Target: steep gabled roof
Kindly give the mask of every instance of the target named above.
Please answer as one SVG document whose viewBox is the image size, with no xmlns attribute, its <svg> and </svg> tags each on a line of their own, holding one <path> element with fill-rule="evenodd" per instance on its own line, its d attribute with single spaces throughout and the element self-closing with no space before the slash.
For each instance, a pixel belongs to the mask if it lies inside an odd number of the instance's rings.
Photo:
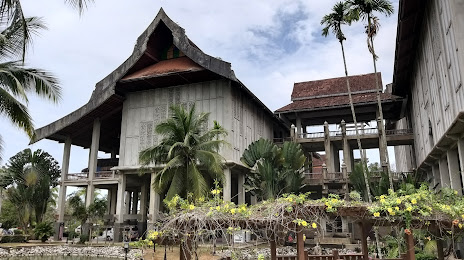
<svg viewBox="0 0 464 260">
<path fill-rule="evenodd" d="M 64 142 L 66 137 L 77 133 L 83 135 L 83 128 L 91 128 L 93 120 L 98 117 L 108 117 L 120 118 L 121 111 L 124 98 L 123 93 L 129 90 L 123 88 L 124 84 L 132 80 L 142 79 L 149 77 L 169 76 L 178 72 L 191 72 L 206 71 L 210 76 L 213 74 L 220 78 L 225 78 L 233 81 L 234 85 L 242 89 L 270 115 L 275 116 L 258 98 L 237 79 L 229 63 L 205 54 L 186 36 L 185 30 L 171 20 L 161 8 L 156 17 L 148 27 L 138 38 L 131 56 L 116 69 L 103 79 L 97 83 L 88 103 L 62 118 L 50 124 L 36 130 L 36 136 L 31 142 L 33 143 L 45 138 Z M 162 61 L 155 53 L 160 51 L 156 45 L 161 41 L 155 31 L 158 30 L 168 32 L 172 35 L 172 44 L 186 56 L 174 59 Z M 73 139 L 73 144 L 85 147 L 89 146 L 87 133 L 87 137 L 77 141 Z M 115 147 L 99 147 L 103 151 L 112 151 Z"/>
</svg>

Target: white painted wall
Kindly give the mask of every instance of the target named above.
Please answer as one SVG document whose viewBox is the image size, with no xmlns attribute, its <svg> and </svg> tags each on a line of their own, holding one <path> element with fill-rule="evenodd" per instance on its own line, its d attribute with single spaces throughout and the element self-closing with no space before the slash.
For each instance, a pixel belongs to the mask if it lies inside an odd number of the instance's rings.
<svg viewBox="0 0 464 260">
<path fill-rule="evenodd" d="M 195 104 L 198 112 L 210 112 L 208 128 L 212 128 L 214 119 L 228 131 L 226 139 L 230 146 L 220 151 L 226 160 L 238 162 L 243 152 L 250 143 L 262 137 L 267 138 L 272 138 L 272 125 L 269 115 L 264 115 L 264 111 L 251 101 L 248 95 L 244 94 L 238 87 L 231 86 L 230 80 L 219 80 L 206 82 L 128 93 L 123 106 L 120 147 L 120 155 L 119 166 L 139 166 L 138 155 L 140 151 L 157 143 L 160 137 L 154 134 L 154 127 L 169 116 L 169 107 L 173 104 L 179 104 L 189 107 Z"/>
</svg>

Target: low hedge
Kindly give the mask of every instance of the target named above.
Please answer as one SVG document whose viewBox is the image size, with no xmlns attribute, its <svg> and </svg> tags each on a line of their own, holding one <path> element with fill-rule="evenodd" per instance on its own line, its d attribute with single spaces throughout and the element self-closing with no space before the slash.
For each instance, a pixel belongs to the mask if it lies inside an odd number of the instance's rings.
<svg viewBox="0 0 464 260">
<path fill-rule="evenodd" d="M 0 236 L 0 243 L 20 243 L 27 242 L 28 238 L 28 236 L 26 235 L 2 235 L 4 236 Z"/>
</svg>

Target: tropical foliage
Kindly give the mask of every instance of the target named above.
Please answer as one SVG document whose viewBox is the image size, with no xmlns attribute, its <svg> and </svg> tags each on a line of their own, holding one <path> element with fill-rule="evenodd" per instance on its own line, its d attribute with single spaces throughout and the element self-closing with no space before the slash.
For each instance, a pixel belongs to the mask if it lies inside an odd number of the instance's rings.
<svg viewBox="0 0 464 260">
<path fill-rule="evenodd" d="M 7 199 L 14 205 L 16 213 L 19 218 L 21 226 L 25 229 L 33 224 L 42 222 L 49 203 L 52 198 L 52 188 L 58 186 L 58 179 L 61 173 L 58 163 L 53 157 L 46 152 L 39 150 L 33 152 L 29 149 L 25 149 L 14 156 L 10 158 L 5 168 L 1 171 L 0 182 L 2 186 L 7 188 L 6 193 Z"/>
<path fill-rule="evenodd" d="M 350 183 L 355 191 L 357 191 L 365 201 L 368 201 L 365 182 L 366 178 L 364 177 L 363 168 L 366 169 L 367 179 L 369 182 L 370 194 L 373 196 L 378 196 L 388 193 L 389 185 L 388 174 L 382 171 L 378 164 L 379 163 L 370 164 L 367 167 L 363 166 L 361 162 L 355 164 L 352 173 L 349 175 Z"/>
<path fill-rule="evenodd" d="M 51 222 L 44 222 L 37 224 L 35 228 L 34 229 L 34 235 L 43 242 L 47 241 L 49 237 L 53 235 L 54 234 L 53 225 Z"/>
<path fill-rule="evenodd" d="M 227 133 L 217 122 L 212 129 L 207 129 L 209 113 L 203 113 L 197 114 L 194 106 L 187 110 L 180 106 L 172 106 L 170 109 L 172 116 L 155 127 L 156 134 L 162 136 L 160 143 L 154 146 L 144 150 L 140 154 L 140 162 L 146 167 L 157 165 L 163 165 L 161 170 L 156 173 L 155 180 L 153 187 L 155 191 L 161 194 L 166 193 L 166 198 L 171 199 L 177 194 L 185 198 L 190 192 L 194 198 L 198 198 L 206 196 L 213 184 L 214 179 L 224 183 L 224 176 L 223 172 L 224 160 L 222 156 L 218 153 L 219 149 L 227 143 L 222 139 Z"/>
<path fill-rule="evenodd" d="M 306 158 L 300 145 L 293 142 L 284 142 L 281 148 L 269 140 L 265 139 L 261 139 L 250 144 L 243 154 L 241 160 L 243 164 L 251 169 L 250 173 L 246 175 L 245 186 L 248 191 L 262 199 L 273 199 L 285 193 L 298 193 L 303 187 L 304 175 L 303 175 Z"/>
</svg>

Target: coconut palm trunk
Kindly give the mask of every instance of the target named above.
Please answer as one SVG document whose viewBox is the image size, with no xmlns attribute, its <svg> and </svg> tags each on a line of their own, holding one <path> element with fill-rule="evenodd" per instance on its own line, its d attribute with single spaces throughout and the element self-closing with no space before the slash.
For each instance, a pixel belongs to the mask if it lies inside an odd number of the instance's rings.
<svg viewBox="0 0 464 260">
<path fill-rule="evenodd" d="M 365 155 L 362 151 L 362 147 L 358 129 L 358 125 L 353 102 L 352 98 L 350 85 L 347 68 L 344 48 L 343 41 L 346 39 L 341 28 L 341 24 L 351 24 L 352 20 L 357 16 L 353 16 L 349 8 L 350 6 L 345 2 L 337 2 L 332 9 L 333 12 L 324 16 L 321 21 L 321 25 L 326 25 L 322 31 L 322 35 L 326 37 L 329 33 L 329 30 L 331 30 L 338 40 L 341 46 L 344 65 L 347 88 L 349 99 L 353 120 L 355 126 L 355 130 L 357 142 L 361 157 L 363 174 L 365 182 L 367 201 L 372 202 L 370 189 L 369 185 L 369 181 L 366 166 L 367 161 Z"/>
<path fill-rule="evenodd" d="M 385 155 L 385 162 L 381 162 L 382 168 L 384 163 L 385 164 L 388 176 L 389 177 L 390 189 L 394 190 L 392 173 L 391 173 L 389 160 L 388 149 L 386 140 L 386 136 L 384 122 L 383 111 L 381 101 L 381 93 L 383 92 L 378 80 L 377 73 L 377 68 L 376 64 L 377 56 L 375 53 L 373 38 L 374 34 L 371 30 L 373 25 L 372 22 L 372 18 L 370 14 L 368 14 L 368 44 L 370 44 L 369 49 L 372 55 L 374 70 L 375 80 L 377 92 L 377 102 L 380 120 L 377 122 L 379 123 L 378 128 L 381 132 L 381 140 L 382 144 L 381 146 Z"/>
<path fill-rule="evenodd" d="M 341 46 L 344 65 L 346 82 L 350 105 L 352 115 L 355 128 L 355 131 L 357 143 L 360 152 L 361 158 L 361 162 L 366 189 L 367 199 L 370 204 L 372 201 L 370 189 L 369 180 L 366 167 L 367 167 L 367 161 L 363 152 L 362 151 L 362 146 L 359 134 L 357 120 L 353 102 L 352 97 L 350 84 L 348 74 L 345 54 L 344 49 L 343 41 L 339 41 Z"/>
</svg>

